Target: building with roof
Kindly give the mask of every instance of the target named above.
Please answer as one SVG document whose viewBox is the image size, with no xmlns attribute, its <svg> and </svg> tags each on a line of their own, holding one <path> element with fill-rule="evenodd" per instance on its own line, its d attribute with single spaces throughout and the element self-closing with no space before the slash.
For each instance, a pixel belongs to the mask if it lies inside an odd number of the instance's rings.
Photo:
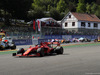
<svg viewBox="0 0 100 75">
<path fill-rule="evenodd" d="M 62 27 L 63 29 L 73 32 L 87 33 L 89 34 L 94 33 L 96 33 L 94 34 L 100 33 L 100 19 L 95 15 L 90 14 L 86 13 L 79 13 L 73 12 L 69 12 L 61 21 Z"/>
</svg>

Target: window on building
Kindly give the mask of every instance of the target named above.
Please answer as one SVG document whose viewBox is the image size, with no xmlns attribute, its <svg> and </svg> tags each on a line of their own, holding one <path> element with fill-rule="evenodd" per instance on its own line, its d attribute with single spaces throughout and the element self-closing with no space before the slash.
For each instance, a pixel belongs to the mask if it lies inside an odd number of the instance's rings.
<svg viewBox="0 0 100 75">
<path fill-rule="evenodd" d="M 98 24 L 96 23 L 94 23 L 94 27 L 98 27 Z"/>
<path fill-rule="evenodd" d="M 72 22 L 72 26 L 75 26 L 75 22 Z"/>
<path fill-rule="evenodd" d="M 85 22 L 81 22 L 81 27 L 85 27 Z"/>
<path fill-rule="evenodd" d="M 71 18 L 71 15 L 69 15 L 69 18 Z"/>
<path fill-rule="evenodd" d="M 65 27 L 69 26 L 67 25 L 69 24 L 65 23 Z"/>
<path fill-rule="evenodd" d="M 90 27 L 90 23 L 88 23 L 88 27 Z"/>
</svg>

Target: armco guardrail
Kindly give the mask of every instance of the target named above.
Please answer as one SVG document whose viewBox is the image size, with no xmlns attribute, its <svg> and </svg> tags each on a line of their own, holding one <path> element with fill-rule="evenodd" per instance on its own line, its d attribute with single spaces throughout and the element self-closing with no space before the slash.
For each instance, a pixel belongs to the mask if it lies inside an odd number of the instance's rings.
<svg viewBox="0 0 100 75">
<path fill-rule="evenodd" d="M 40 44 L 42 42 L 48 42 L 48 39 L 40 39 L 36 40 L 28 39 L 19 39 L 17 40 L 13 40 L 13 42 L 17 45 L 30 45 L 34 44 L 35 45 L 36 44 Z"/>
<path fill-rule="evenodd" d="M 45 35 L 45 37 L 43 38 L 48 39 L 62 39 L 62 35 Z"/>
<path fill-rule="evenodd" d="M 49 35 L 44 37 L 46 38 L 44 39 L 36 39 L 38 40 L 32 39 L 22 39 L 12 40 L 14 41 L 16 45 L 27 45 L 38 44 L 42 42 L 48 42 L 48 39 L 64 39 L 62 38 L 67 39 L 71 38 L 69 39 L 73 38 L 77 38 L 84 37 L 90 39 L 95 39 L 99 36 L 95 35 Z"/>
<path fill-rule="evenodd" d="M 82 38 L 80 37 L 91 39 L 95 39 L 99 36 L 97 35 L 45 35 L 44 38 L 47 39 L 66 39 L 66 40 L 70 38 L 70 39 L 75 38 Z"/>
</svg>

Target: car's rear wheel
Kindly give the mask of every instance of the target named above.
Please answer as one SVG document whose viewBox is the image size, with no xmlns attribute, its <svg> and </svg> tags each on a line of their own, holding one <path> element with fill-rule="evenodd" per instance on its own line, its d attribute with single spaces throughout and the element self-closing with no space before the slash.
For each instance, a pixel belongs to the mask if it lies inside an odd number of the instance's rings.
<svg viewBox="0 0 100 75">
<path fill-rule="evenodd" d="M 63 54 L 63 47 L 60 47 L 59 54 Z"/>
<path fill-rule="evenodd" d="M 44 52 L 43 48 L 41 48 L 37 50 L 37 53 L 41 54 L 40 55 L 40 57 L 43 57 L 44 56 Z"/>
<path fill-rule="evenodd" d="M 58 54 L 63 54 L 64 50 L 63 51 L 63 47 L 60 47 L 58 50 L 57 48 L 55 52 Z"/>
</svg>

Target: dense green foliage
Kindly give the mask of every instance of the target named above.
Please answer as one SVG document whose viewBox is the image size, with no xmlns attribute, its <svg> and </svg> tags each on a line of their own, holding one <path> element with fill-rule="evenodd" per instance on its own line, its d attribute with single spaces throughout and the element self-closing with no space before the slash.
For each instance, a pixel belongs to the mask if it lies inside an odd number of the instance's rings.
<svg viewBox="0 0 100 75">
<path fill-rule="evenodd" d="M 52 17 L 57 20 L 61 20 L 63 16 L 64 17 L 69 11 L 73 12 L 86 13 L 88 12 L 90 14 L 96 14 L 100 19 L 100 0 L 0 0 L 0 17 L 4 17 L 7 21 L 7 23 L 9 18 L 20 19 L 30 20 L 44 17 Z"/>
</svg>

